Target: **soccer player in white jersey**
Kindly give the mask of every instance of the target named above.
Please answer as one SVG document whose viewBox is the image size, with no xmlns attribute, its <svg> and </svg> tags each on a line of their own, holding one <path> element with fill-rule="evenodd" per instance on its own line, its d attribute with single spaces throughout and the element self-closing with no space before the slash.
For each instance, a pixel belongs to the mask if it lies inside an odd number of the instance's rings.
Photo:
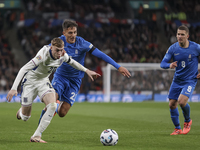
<svg viewBox="0 0 200 150">
<path fill-rule="evenodd" d="M 175 127 L 175 130 L 170 134 L 173 135 L 186 134 L 190 131 L 192 123 L 192 121 L 190 118 L 190 105 L 187 103 L 189 98 L 190 98 L 195 88 L 197 81 L 198 78 L 200 78 L 200 74 L 198 74 L 198 58 L 200 54 L 200 45 L 194 42 L 188 40 L 189 36 L 189 30 L 186 26 L 182 25 L 183 26 L 178 27 L 177 34 L 177 40 L 179 41 L 170 46 L 161 63 L 161 68 L 167 69 L 169 68 L 174 69 L 175 67 L 175 72 L 174 76 L 169 92 L 168 96 L 169 100 L 170 113 L 172 121 Z M 179 112 L 177 106 L 179 104 L 182 110 L 185 121 L 184 124 L 183 130 L 182 132 L 181 127 L 179 121 Z M 173 62 L 169 63 L 170 59 L 173 58 Z"/>
<path fill-rule="evenodd" d="M 94 80 L 93 77 L 96 78 L 99 74 L 86 68 L 68 56 L 64 49 L 64 42 L 59 38 L 54 38 L 51 42 L 51 46 L 47 45 L 42 48 L 32 60 L 31 60 L 21 68 L 17 76 L 11 89 L 8 93 L 6 98 L 10 102 L 13 96 L 17 96 L 17 88 L 22 78 L 23 78 L 22 84 L 21 103 L 21 107 L 16 114 L 17 118 L 26 121 L 31 117 L 32 102 L 36 97 L 38 95 L 43 103 L 46 105 L 47 111 L 43 116 L 34 134 L 30 137 L 30 142 L 36 142 L 45 143 L 47 142 L 41 139 L 42 132 L 47 128 L 55 112 L 56 108 L 56 100 L 55 91 L 51 84 L 49 80 L 49 75 L 58 67 L 64 62 L 66 62 L 70 65 L 76 69 L 86 72 L 91 79 Z"/>
</svg>

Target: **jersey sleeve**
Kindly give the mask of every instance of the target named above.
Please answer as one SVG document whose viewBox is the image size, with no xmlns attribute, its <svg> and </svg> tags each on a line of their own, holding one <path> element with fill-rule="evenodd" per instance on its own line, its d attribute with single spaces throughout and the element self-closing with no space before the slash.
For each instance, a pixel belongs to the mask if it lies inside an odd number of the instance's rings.
<svg viewBox="0 0 200 150">
<path fill-rule="evenodd" d="M 170 63 L 168 63 L 171 59 L 173 55 L 173 48 L 171 47 L 170 46 L 166 53 L 162 61 L 161 62 L 160 67 L 164 69 L 166 69 L 170 68 Z"/>
<path fill-rule="evenodd" d="M 64 55 L 64 61 L 68 63 L 70 62 L 70 58 L 68 54 L 66 52 Z"/>
<path fill-rule="evenodd" d="M 35 67 L 37 66 L 44 61 L 45 57 L 46 47 L 44 46 L 43 48 L 39 50 L 39 51 L 36 55 L 31 61 L 34 63 Z"/>
<path fill-rule="evenodd" d="M 17 75 L 17 77 L 16 77 L 11 89 L 13 90 L 17 90 L 17 88 L 24 75 L 30 70 L 31 70 L 36 67 L 35 66 L 35 65 L 32 60 L 30 61 L 21 68 Z"/>
<path fill-rule="evenodd" d="M 90 51 L 90 50 L 93 46 L 93 44 L 87 41 L 80 37 L 79 38 L 79 42 L 80 42 L 82 46 L 81 46 L 86 52 Z"/>
<path fill-rule="evenodd" d="M 96 57 L 100 58 L 106 62 L 112 65 L 117 69 L 121 66 L 117 63 L 110 57 L 104 53 L 102 52 L 97 48 L 95 48 L 92 53 L 92 55 L 96 56 Z"/>
</svg>

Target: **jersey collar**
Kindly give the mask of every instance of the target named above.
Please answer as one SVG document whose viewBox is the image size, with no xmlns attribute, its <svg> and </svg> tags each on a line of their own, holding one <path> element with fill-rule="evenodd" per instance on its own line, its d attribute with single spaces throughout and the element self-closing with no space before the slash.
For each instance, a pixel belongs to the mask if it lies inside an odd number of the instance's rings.
<svg viewBox="0 0 200 150">
<path fill-rule="evenodd" d="M 49 49 L 50 56 L 53 60 L 57 60 L 53 57 L 51 49 Z"/>
</svg>

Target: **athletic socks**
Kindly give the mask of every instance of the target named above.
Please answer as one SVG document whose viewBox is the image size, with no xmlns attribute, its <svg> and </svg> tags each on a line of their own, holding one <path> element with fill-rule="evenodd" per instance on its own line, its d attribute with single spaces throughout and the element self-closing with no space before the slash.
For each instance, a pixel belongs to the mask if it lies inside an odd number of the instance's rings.
<svg viewBox="0 0 200 150">
<path fill-rule="evenodd" d="M 185 107 L 181 108 L 183 113 L 184 119 L 185 117 L 185 122 L 190 122 L 190 105 L 187 103 Z"/>
<path fill-rule="evenodd" d="M 47 108 L 46 113 L 45 112 L 34 134 L 33 133 L 33 137 L 37 136 L 41 136 L 42 132 L 47 128 L 51 121 L 55 112 L 57 105 L 56 103 L 51 103 L 47 105 L 46 108 Z"/>
<path fill-rule="evenodd" d="M 170 109 L 171 118 L 173 123 L 174 124 L 176 129 L 181 129 L 179 119 L 179 113 L 178 108 L 174 109 Z"/>
<path fill-rule="evenodd" d="M 38 123 L 39 126 L 41 119 L 46 111 L 44 110 L 42 110 Z M 59 103 L 56 103 L 57 105 L 56 111 L 54 112 L 58 113 L 58 111 Z"/>
</svg>

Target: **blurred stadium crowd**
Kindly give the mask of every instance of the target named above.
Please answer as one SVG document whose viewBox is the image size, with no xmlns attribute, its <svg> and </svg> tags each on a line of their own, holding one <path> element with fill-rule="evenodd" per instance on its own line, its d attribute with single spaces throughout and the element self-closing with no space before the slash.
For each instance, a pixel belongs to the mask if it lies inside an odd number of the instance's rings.
<svg viewBox="0 0 200 150">
<path fill-rule="evenodd" d="M 176 27 L 183 23 L 190 27 L 190 40 L 200 43 L 200 30 L 198 21 L 200 21 L 200 1 L 196 0 L 193 2 L 183 0 L 173 1 L 174 0 L 165 1 L 165 5 L 163 9 L 155 10 L 147 10 L 140 6 L 138 10 L 133 10 L 128 4 L 129 0 L 41 0 L 22 0 L 24 9 L 16 10 L 7 10 L 4 14 L 0 13 L 0 67 L 0 92 L 5 92 L 9 90 L 20 67 L 16 60 L 15 56 L 11 53 L 12 43 L 9 43 L 5 35 L 7 31 L 13 28 L 16 28 L 17 40 L 24 52 L 27 58 L 31 59 L 43 45 L 49 44 L 52 38 L 62 35 L 62 20 L 69 18 L 76 20 L 79 26 L 78 29 L 78 35 L 90 42 L 112 58 L 117 62 L 130 63 L 160 63 L 167 49 L 172 43 L 176 42 Z M 163 71 L 162 73 L 158 71 L 156 75 L 158 82 L 156 82 L 152 77 L 152 72 L 136 72 L 131 80 L 132 81 L 124 79 L 123 86 L 118 86 L 122 83 L 116 83 L 118 75 L 113 75 L 112 78 L 113 85 L 111 90 L 127 90 L 131 91 L 138 90 L 150 90 L 153 88 L 159 91 L 164 90 L 168 90 L 172 79 L 168 79 L 167 76 L 174 76 Z M 103 78 L 100 78 L 94 82 L 92 82 L 85 76 L 79 93 L 86 93 L 89 91 L 95 91 L 102 90 Z M 106 65 L 105 62 L 89 54 L 86 55 L 85 66 L 102 74 L 101 67 Z M 162 16 L 158 17 L 158 13 Z"/>
</svg>

